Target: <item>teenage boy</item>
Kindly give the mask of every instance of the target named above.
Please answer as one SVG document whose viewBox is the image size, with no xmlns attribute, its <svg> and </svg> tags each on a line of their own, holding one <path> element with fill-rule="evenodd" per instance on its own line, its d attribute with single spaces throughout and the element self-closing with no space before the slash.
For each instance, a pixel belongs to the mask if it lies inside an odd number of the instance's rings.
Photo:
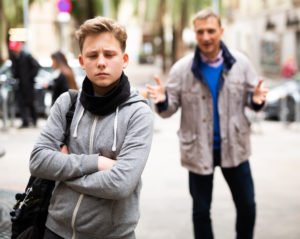
<svg viewBox="0 0 300 239">
<path fill-rule="evenodd" d="M 62 94 L 53 106 L 46 124 L 32 152 L 30 163 L 30 171 L 34 176 L 57 181 L 51 200 L 46 226 L 45 238 L 107 239 L 111 238 L 120 239 L 130 239 L 135 238 L 135 230 L 139 217 L 139 197 L 141 186 L 141 176 L 149 154 L 152 139 L 153 127 L 153 114 L 146 101 L 135 92 L 131 91 L 128 79 L 122 70 L 128 65 L 128 56 L 125 52 L 127 36 L 125 29 L 118 23 L 110 19 L 102 17 L 96 17 L 83 23 L 76 33 L 80 49 L 79 61 L 86 73 L 81 92 L 79 93 L 73 118 L 70 129 L 70 136 L 68 146 L 61 147 L 63 141 L 66 124 L 65 116 L 70 106 L 70 98 L 68 93 Z"/>
</svg>

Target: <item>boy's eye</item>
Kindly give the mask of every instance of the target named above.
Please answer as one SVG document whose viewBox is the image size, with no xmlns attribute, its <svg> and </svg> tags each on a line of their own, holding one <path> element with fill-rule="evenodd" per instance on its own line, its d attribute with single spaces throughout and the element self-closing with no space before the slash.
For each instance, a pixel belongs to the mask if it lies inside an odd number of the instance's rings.
<svg viewBox="0 0 300 239">
<path fill-rule="evenodd" d="M 115 54 L 112 52 L 107 52 L 103 55 L 105 55 L 105 57 L 113 57 Z"/>
<path fill-rule="evenodd" d="M 86 56 L 89 58 L 96 58 L 98 56 L 95 54 L 91 54 Z"/>
</svg>

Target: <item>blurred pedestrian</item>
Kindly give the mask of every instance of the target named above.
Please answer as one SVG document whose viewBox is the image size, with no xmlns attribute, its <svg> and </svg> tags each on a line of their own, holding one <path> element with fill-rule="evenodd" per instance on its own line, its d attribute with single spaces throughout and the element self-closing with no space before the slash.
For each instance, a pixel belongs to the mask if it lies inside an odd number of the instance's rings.
<svg viewBox="0 0 300 239">
<path fill-rule="evenodd" d="M 37 115 L 34 102 L 35 100 L 35 95 L 34 88 L 35 78 L 40 68 L 40 66 L 36 59 L 29 53 L 24 51 L 22 42 L 14 41 L 9 41 L 10 58 L 12 62 L 12 73 L 13 77 L 17 80 L 18 86 L 16 92 L 16 97 L 18 105 L 20 115 L 22 122 L 20 128 L 25 128 L 29 127 L 30 120 L 35 127 L 37 123 Z"/>
<path fill-rule="evenodd" d="M 177 62 L 171 69 L 166 87 L 159 78 L 155 77 L 156 85 L 148 85 L 148 94 L 155 102 L 158 113 L 163 117 L 169 117 L 181 107 L 181 122 L 178 134 L 180 143 L 182 165 L 189 170 L 189 188 L 193 203 L 193 214 L 194 234 L 196 239 L 212 239 L 213 235 L 210 213 L 212 198 L 214 168 L 220 166 L 223 175 L 231 191 L 237 214 L 236 225 L 236 239 L 249 239 L 253 237 L 256 213 L 256 205 L 254 191 L 254 186 L 248 159 L 250 155 L 250 123 L 245 114 L 245 108 L 248 107 L 256 111 L 263 107 L 268 89 L 263 87 L 262 81 L 258 79 L 253 67 L 247 58 L 243 54 L 227 47 L 221 39 L 223 30 L 219 16 L 207 8 L 196 14 L 193 19 L 193 23 L 197 44 L 195 51 Z"/>
<path fill-rule="evenodd" d="M 58 51 L 51 54 L 52 63 L 52 67 L 54 70 L 54 78 L 52 82 L 50 83 L 49 88 L 52 92 L 52 105 L 53 105 L 57 98 L 64 92 L 68 91 L 68 89 L 78 89 L 74 74 L 72 69 L 69 65 L 67 60 L 65 56 L 61 51 Z"/>
<path fill-rule="evenodd" d="M 136 92 L 131 90 L 129 81 L 123 70 L 128 65 L 128 56 L 125 51 L 127 36 L 125 29 L 118 23 L 108 18 L 102 17 L 96 17 L 83 23 L 77 32 L 80 50 L 79 61 L 87 75 L 83 82 L 82 88 L 77 99 L 68 146 L 59 147 L 63 144 L 66 121 L 65 116 L 70 106 L 70 98 L 68 93 L 63 93 L 54 104 L 47 122 L 32 152 L 30 162 L 30 170 L 32 175 L 47 179 L 55 180 L 57 184 L 52 194 L 44 238 L 75 238 L 79 239 L 96 238 L 135 239 L 135 228 L 139 219 L 139 196 L 141 188 L 141 176 L 149 154 L 153 131 L 153 114 L 145 99 Z"/>
<path fill-rule="evenodd" d="M 286 78 L 291 78 L 297 74 L 298 70 L 297 64 L 296 60 L 292 57 L 288 58 L 283 64 L 281 70 L 281 75 Z"/>
</svg>

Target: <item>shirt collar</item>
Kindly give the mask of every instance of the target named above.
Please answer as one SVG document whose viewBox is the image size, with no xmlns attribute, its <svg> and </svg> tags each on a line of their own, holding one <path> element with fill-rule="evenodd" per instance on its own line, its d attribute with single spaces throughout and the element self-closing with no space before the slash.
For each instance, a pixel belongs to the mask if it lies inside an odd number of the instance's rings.
<svg viewBox="0 0 300 239">
<path fill-rule="evenodd" d="M 212 60 L 208 58 L 200 52 L 200 54 L 202 62 L 203 62 L 210 65 L 211 64 L 217 64 L 222 62 L 223 61 L 223 57 L 222 55 L 223 51 L 221 49 L 215 59 Z"/>
</svg>

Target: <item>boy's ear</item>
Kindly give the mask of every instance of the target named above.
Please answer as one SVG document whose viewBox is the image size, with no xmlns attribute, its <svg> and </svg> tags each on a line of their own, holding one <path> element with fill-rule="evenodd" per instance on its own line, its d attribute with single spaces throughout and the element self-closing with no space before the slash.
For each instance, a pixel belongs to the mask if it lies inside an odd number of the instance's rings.
<svg viewBox="0 0 300 239">
<path fill-rule="evenodd" d="M 82 55 L 80 54 L 78 57 L 79 62 L 82 68 L 84 69 L 84 63 Z"/>
<path fill-rule="evenodd" d="M 123 68 L 126 68 L 128 64 L 129 60 L 129 55 L 126 53 L 124 53 L 123 56 L 123 60 L 124 64 L 123 62 Z"/>
</svg>

